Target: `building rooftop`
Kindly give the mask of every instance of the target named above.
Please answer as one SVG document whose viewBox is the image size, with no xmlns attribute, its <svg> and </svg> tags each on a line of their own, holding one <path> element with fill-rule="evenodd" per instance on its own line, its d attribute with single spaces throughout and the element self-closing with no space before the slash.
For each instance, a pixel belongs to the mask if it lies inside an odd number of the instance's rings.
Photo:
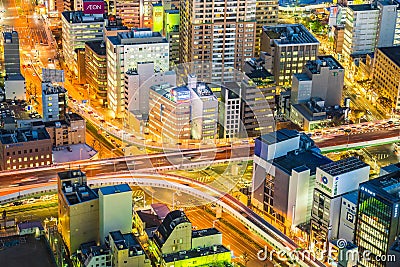
<svg viewBox="0 0 400 267">
<path fill-rule="evenodd" d="M 159 219 L 157 215 L 150 212 L 143 211 L 141 210 L 142 211 L 137 211 L 137 214 L 141 220 L 145 225 L 145 229 L 154 228 L 154 227 L 156 228 L 161 225 L 162 221 Z"/>
<path fill-rule="evenodd" d="M 348 5 L 348 9 L 349 8 L 354 11 L 365 11 L 378 10 L 378 9 L 375 5 L 367 4 L 361 4 L 357 5 Z"/>
<path fill-rule="evenodd" d="M 162 223 L 157 229 L 153 236 L 155 240 L 159 245 L 160 248 L 163 245 L 176 227 L 180 224 L 185 223 L 190 223 L 190 222 L 186 215 L 183 211 L 178 210 L 174 210 L 169 213 L 165 218 Z"/>
<path fill-rule="evenodd" d="M 267 144 L 273 144 L 288 140 L 299 136 L 299 132 L 295 130 L 283 129 L 279 130 L 274 132 L 268 133 L 257 138 L 258 139 Z"/>
<path fill-rule="evenodd" d="M 264 61 L 260 59 L 253 58 L 245 62 L 245 74 L 251 79 L 264 79 L 269 78 L 273 79 L 274 78 L 273 74 L 268 71 L 263 65 Z"/>
<path fill-rule="evenodd" d="M 104 22 L 104 15 L 100 14 L 89 15 L 87 14 L 85 15 L 83 11 L 66 11 L 62 12 L 62 15 L 67 22 L 70 23 L 89 23 L 100 22 Z"/>
<path fill-rule="evenodd" d="M 1 144 L 6 145 L 21 143 L 42 140 L 49 140 L 50 142 L 50 137 L 48 133 L 44 127 L 40 128 L 30 129 L 23 129 L 9 130 L 11 131 L 5 130 L 0 130 L 0 140 Z"/>
<path fill-rule="evenodd" d="M 274 166 L 278 167 L 284 171 L 288 174 L 291 175 L 293 168 L 297 171 L 303 171 L 310 168 L 310 175 L 314 175 L 316 172 L 316 168 L 329 163 L 333 161 L 322 155 L 309 150 L 304 150 L 306 151 L 301 151 L 297 153 L 293 151 L 288 153 L 287 155 L 270 160 Z"/>
<path fill-rule="evenodd" d="M 328 164 L 321 166 L 320 165 L 320 169 L 329 174 L 333 176 L 336 176 L 356 170 L 369 166 L 369 165 L 365 163 L 359 159 L 355 157 L 350 157 L 338 161 L 332 162 Z"/>
<path fill-rule="evenodd" d="M 357 204 L 358 202 L 358 190 L 354 190 L 354 191 L 349 192 L 343 195 L 342 198 L 343 198 L 350 202 L 354 204 Z"/>
<path fill-rule="evenodd" d="M 379 50 L 384 54 L 391 60 L 399 67 L 400 67 L 400 46 L 394 46 L 392 47 L 378 48 L 378 50 Z"/>
<path fill-rule="evenodd" d="M 305 73 L 296 73 L 292 75 L 294 76 L 300 81 L 311 81 L 312 79 Z"/>
<path fill-rule="evenodd" d="M 70 112 L 67 114 L 67 118 L 71 121 L 80 121 L 85 119 L 80 115 L 76 113 Z"/>
<path fill-rule="evenodd" d="M 109 255 L 110 251 L 108 247 L 105 245 L 100 245 L 99 247 L 95 241 L 85 243 L 81 244 L 79 249 L 81 253 L 78 254 L 78 258 L 81 262 L 83 264 L 88 258 L 93 257 L 105 255 Z"/>
<path fill-rule="evenodd" d="M 131 257 L 134 256 L 143 255 L 143 250 L 141 246 L 132 233 L 123 234 L 119 231 L 114 231 L 109 233 L 109 235 L 112 239 L 116 246 L 118 250 L 129 250 L 129 254 L 127 254 Z"/>
<path fill-rule="evenodd" d="M 179 252 L 166 255 L 163 258 L 166 263 L 168 263 L 182 260 L 196 258 L 204 256 L 209 256 L 217 254 L 229 252 L 231 251 L 222 245 L 214 245 L 214 246 L 203 248 L 199 248 L 187 251 L 179 251 Z"/>
<path fill-rule="evenodd" d="M 99 191 L 104 195 L 110 195 L 120 193 L 128 192 L 132 191 L 128 184 L 119 184 L 117 185 L 107 186 L 99 188 Z"/>
<path fill-rule="evenodd" d="M 192 238 L 197 238 L 201 237 L 214 235 L 219 234 L 221 234 L 222 233 L 215 228 L 207 228 L 209 229 L 193 230 L 192 233 Z"/>
<path fill-rule="evenodd" d="M 184 102 L 191 99 L 191 96 L 190 91 L 188 87 L 184 86 L 173 87 L 171 84 L 167 83 L 163 83 L 163 84 L 154 85 L 150 87 L 150 88 L 158 94 L 162 96 L 175 103 Z"/>
<path fill-rule="evenodd" d="M 20 74 L 11 74 L 6 76 L 6 81 L 23 81 L 26 79 Z"/>
<path fill-rule="evenodd" d="M 161 35 L 162 34 L 158 32 L 154 32 L 149 28 L 135 28 L 130 31 L 124 32 L 119 32 L 118 31 L 117 36 L 108 36 L 108 38 L 114 46 L 115 45 L 131 45 L 139 44 L 162 43 L 168 43 L 168 40 Z"/>
<path fill-rule="evenodd" d="M 296 104 L 292 105 L 292 108 L 298 112 L 305 118 L 309 121 L 318 121 L 325 120 L 327 117 L 326 110 L 325 112 L 325 107 L 321 107 L 317 105 L 311 101 L 306 102 L 308 103 L 304 103 Z"/>
<path fill-rule="evenodd" d="M 360 189 L 368 192 L 374 195 L 377 194 L 391 202 L 400 202 L 400 171 L 396 171 L 365 182 L 360 184 Z"/>
<path fill-rule="evenodd" d="M 282 24 L 274 26 L 263 26 L 263 31 L 267 34 L 269 38 L 274 40 L 278 45 L 299 44 L 308 44 L 312 43 L 315 44 L 319 44 L 319 41 L 301 24 Z"/>
<path fill-rule="evenodd" d="M 45 230 L 41 222 L 39 221 L 34 221 L 32 222 L 22 222 L 17 225 L 19 231 L 26 229 L 37 228 L 41 231 Z"/>
<path fill-rule="evenodd" d="M 318 56 L 318 59 L 310 61 L 308 61 L 305 65 L 306 68 L 313 74 L 320 73 L 320 68 L 323 67 L 329 67 L 330 70 L 335 70 L 333 69 L 339 70 L 339 69 L 343 70 L 343 68 L 341 65 L 333 56 L 329 55 L 327 56 Z"/>
<path fill-rule="evenodd" d="M 102 56 L 106 56 L 106 48 L 105 44 L 103 40 L 98 40 L 96 41 L 91 41 L 85 42 L 85 45 L 95 52 L 97 55 Z"/>
<path fill-rule="evenodd" d="M 164 220 L 166 216 L 170 213 L 170 210 L 166 204 L 160 203 L 153 203 L 155 204 L 151 204 L 151 207 L 156 215 L 157 215 L 158 219 L 163 220 Z"/>
<path fill-rule="evenodd" d="M 213 92 L 207 84 L 203 82 L 197 82 L 196 86 L 197 87 L 192 90 L 201 98 L 204 97 L 209 97 L 214 96 Z"/>
<path fill-rule="evenodd" d="M 77 178 L 86 177 L 85 173 L 79 170 L 68 170 L 70 171 L 59 172 L 58 175 L 59 179 L 61 180 Z"/>
</svg>

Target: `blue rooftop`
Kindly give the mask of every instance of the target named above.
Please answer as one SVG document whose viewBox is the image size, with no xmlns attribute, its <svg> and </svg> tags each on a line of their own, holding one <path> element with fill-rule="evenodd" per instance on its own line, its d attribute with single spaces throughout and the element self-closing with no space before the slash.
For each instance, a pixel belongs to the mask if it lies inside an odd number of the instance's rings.
<svg viewBox="0 0 400 267">
<path fill-rule="evenodd" d="M 350 202 L 354 204 L 357 204 L 358 200 L 358 190 L 353 190 L 355 191 L 352 191 L 342 196 L 345 199 Z"/>
<path fill-rule="evenodd" d="M 294 138 L 298 136 L 299 136 L 299 132 L 294 130 L 284 129 L 282 129 L 277 131 L 263 135 L 258 138 L 259 139 L 264 143 L 269 144 L 273 144 L 277 143 Z"/>
<path fill-rule="evenodd" d="M 99 189 L 103 195 L 109 195 L 119 193 L 132 191 L 128 184 L 118 184 L 120 185 L 116 185 L 110 186 L 102 187 Z"/>
</svg>

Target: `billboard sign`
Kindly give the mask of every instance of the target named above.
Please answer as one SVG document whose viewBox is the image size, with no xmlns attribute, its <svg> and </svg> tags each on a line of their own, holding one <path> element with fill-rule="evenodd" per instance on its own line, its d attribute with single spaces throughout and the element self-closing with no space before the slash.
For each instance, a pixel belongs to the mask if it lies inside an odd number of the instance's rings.
<svg viewBox="0 0 400 267">
<path fill-rule="evenodd" d="M 104 1 L 83 1 L 84 14 L 104 14 Z"/>
<path fill-rule="evenodd" d="M 188 90 L 178 90 L 172 89 L 171 92 L 172 100 L 176 102 L 182 102 L 190 100 L 190 91 Z"/>
</svg>

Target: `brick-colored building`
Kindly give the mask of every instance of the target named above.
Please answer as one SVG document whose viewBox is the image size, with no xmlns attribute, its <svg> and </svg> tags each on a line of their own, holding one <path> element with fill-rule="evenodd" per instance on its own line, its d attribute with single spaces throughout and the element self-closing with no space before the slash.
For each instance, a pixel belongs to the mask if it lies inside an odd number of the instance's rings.
<svg viewBox="0 0 400 267">
<path fill-rule="evenodd" d="M 45 123 L 46 129 L 49 134 L 52 141 L 53 147 L 57 147 L 78 144 L 86 144 L 85 134 L 86 128 L 86 123 L 84 119 L 80 115 L 73 113 L 70 114 L 67 114 L 67 119 L 62 121 L 58 121 L 48 122 Z"/>
<path fill-rule="evenodd" d="M 0 164 L 1 170 L 19 169 L 33 167 L 37 167 L 52 164 L 52 144 L 50 136 L 44 127 L 40 127 L 32 129 L 19 129 L 12 131 L 2 130 L 0 133 Z"/>
</svg>

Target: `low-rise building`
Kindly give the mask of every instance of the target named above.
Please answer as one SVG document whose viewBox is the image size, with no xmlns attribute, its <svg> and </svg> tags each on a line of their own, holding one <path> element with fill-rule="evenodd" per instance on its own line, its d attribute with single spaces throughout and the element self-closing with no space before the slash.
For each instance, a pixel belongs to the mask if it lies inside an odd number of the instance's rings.
<svg viewBox="0 0 400 267">
<path fill-rule="evenodd" d="M 108 266 L 112 266 L 111 263 L 111 258 L 112 258 L 110 249 L 105 245 L 102 245 L 98 246 L 95 241 L 82 244 L 81 245 L 79 249 L 79 253 L 77 253 L 77 257 L 79 261 L 78 267 L 89 267 Z"/>
<path fill-rule="evenodd" d="M 1 170 L 11 170 L 48 165 L 52 164 L 52 144 L 50 136 L 44 127 L 10 130 L 0 130 L 0 164 Z"/>
<path fill-rule="evenodd" d="M 5 96 L 7 100 L 26 100 L 26 85 L 25 78 L 20 74 L 11 74 L 6 76 L 4 83 Z"/>
<path fill-rule="evenodd" d="M 63 87 L 46 81 L 42 83 L 42 102 L 43 120 L 44 122 L 51 121 L 66 120 L 67 103 L 68 95 L 66 89 Z"/>
<path fill-rule="evenodd" d="M 66 120 L 56 121 L 50 121 L 44 123 L 46 129 L 49 134 L 53 144 L 53 147 L 59 147 L 72 145 L 77 144 L 86 144 L 86 121 L 79 115 L 75 113 L 70 113 L 66 115 Z"/>
<path fill-rule="evenodd" d="M 145 254 L 143 249 L 132 233 L 128 233 L 122 234 L 121 231 L 114 231 L 109 233 L 108 240 L 108 245 L 112 252 L 112 266 L 117 267 L 129 266 L 146 267 L 150 267 L 151 263 Z"/>
</svg>

